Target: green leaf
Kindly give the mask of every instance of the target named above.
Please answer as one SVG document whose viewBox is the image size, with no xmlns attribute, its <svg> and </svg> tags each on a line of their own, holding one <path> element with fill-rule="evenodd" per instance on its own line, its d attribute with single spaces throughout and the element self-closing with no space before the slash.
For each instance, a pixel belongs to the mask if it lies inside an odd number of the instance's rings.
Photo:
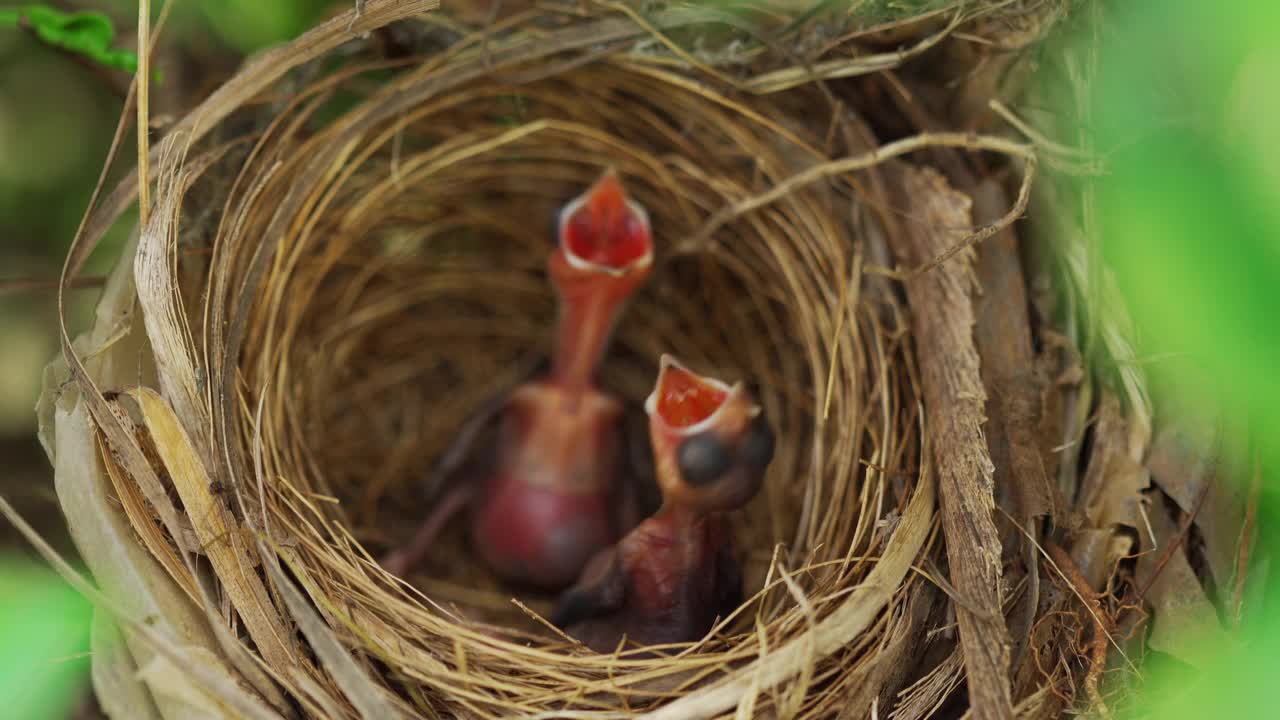
<svg viewBox="0 0 1280 720">
<path fill-rule="evenodd" d="M 100 13 L 88 11 L 69 13 L 42 5 L 30 5 L 0 10 L 0 27 L 28 28 L 44 43 L 87 58 L 101 65 L 131 73 L 136 71 L 138 62 L 137 55 L 131 51 L 114 49 L 111 46 L 115 38 L 115 31 L 108 18 Z"/>
</svg>

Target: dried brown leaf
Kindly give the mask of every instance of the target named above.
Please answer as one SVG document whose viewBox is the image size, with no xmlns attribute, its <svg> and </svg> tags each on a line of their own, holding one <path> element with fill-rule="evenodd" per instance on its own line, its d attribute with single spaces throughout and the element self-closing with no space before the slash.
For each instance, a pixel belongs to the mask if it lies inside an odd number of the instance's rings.
<svg viewBox="0 0 1280 720">
<path fill-rule="evenodd" d="M 1080 570 L 1088 585 L 1093 591 L 1100 591 L 1115 569 L 1118 561 L 1132 552 L 1132 541 L 1129 536 L 1118 533 L 1112 528 L 1106 529 L 1085 529 L 1074 535 L 1070 554 L 1073 561 Z"/>
<path fill-rule="evenodd" d="M 1215 582 L 1222 588 L 1229 587 L 1236 575 L 1240 549 L 1248 542 L 1243 533 L 1249 532 L 1245 520 L 1248 492 L 1245 473 L 1240 471 L 1240 459 L 1229 454 L 1233 449 L 1215 423 L 1179 418 L 1160 423 L 1147 462 L 1153 483 L 1159 486 L 1186 513 L 1196 512 L 1195 523 L 1203 537 L 1205 558 Z M 1195 508 L 1202 493 L 1206 493 L 1201 508 Z"/>
<path fill-rule="evenodd" d="M 1151 630 L 1147 643 L 1151 649 L 1169 654 L 1194 667 L 1202 667 L 1209 659 L 1208 648 L 1220 647 L 1226 636 L 1215 610 L 1186 556 L 1185 537 L 1180 537 L 1178 525 L 1160 503 L 1154 503 L 1149 511 L 1150 532 L 1144 527 L 1139 530 L 1145 552 L 1139 559 L 1136 574 L 1138 584 L 1149 587 L 1144 600 L 1152 607 Z"/>
<path fill-rule="evenodd" d="M 1177 503 L 1184 512 L 1191 512 L 1204 486 L 1213 481 L 1217 471 L 1219 447 L 1218 429 L 1211 423 L 1194 424 L 1185 420 L 1159 422 L 1147 462 L 1152 481 Z"/>
<path fill-rule="evenodd" d="M 1080 491 L 1080 506 L 1091 527 L 1105 529 L 1118 525 L 1136 528 L 1143 524 L 1143 492 L 1150 484 L 1149 472 L 1135 458 L 1141 451 L 1134 446 L 1132 431 L 1116 396 L 1105 390 L 1100 399 L 1093 431 L 1093 448 Z"/>
<path fill-rule="evenodd" d="M 201 601 L 194 579 L 174 548 L 173 544 L 155 519 L 154 514 L 135 484 L 131 483 L 120 466 L 120 460 L 110 449 L 100 435 L 94 433 L 104 469 L 116 492 L 116 496 L 135 531 L 155 559 L 161 564 L 171 577 L 193 602 L 199 605 Z"/>
</svg>

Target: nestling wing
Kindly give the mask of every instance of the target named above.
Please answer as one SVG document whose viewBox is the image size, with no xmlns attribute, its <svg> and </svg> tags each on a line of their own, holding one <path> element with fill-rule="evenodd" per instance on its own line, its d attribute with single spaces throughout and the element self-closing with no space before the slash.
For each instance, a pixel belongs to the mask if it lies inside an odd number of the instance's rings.
<svg viewBox="0 0 1280 720">
<path fill-rule="evenodd" d="M 733 543 L 727 539 L 718 548 L 716 558 L 715 597 L 717 613 L 722 620 L 743 604 L 743 576 L 741 567 L 735 556 L 733 549 Z"/>
<path fill-rule="evenodd" d="M 624 535 L 658 510 L 662 501 L 654 473 L 653 452 L 649 436 L 647 417 L 641 412 L 633 412 L 631 407 L 623 415 L 620 433 L 623 449 L 618 455 L 619 531 Z"/>
<path fill-rule="evenodd" d="M 565 628 L 580 622 L 614 612 L 622 606 L 627 590 L 627 581 L 616 547 L 609 547 L 597 553 L 584 569 L 579 581 L 561 594 L 551 620 L 558 627 Z"/>
<path fill-rule="evenodd" d="M 515 389 L 546 371 L 550 364 L 549 357 L 538 355 L 526 359 L 512 371 L 511 379 L 502 385 L 484 400 L 460 427 L 453 439 L 436 461 L 430 477 L 424 487 L 424 495 L 427 500 L 434 500 L 450 485 L 460 478 L 486 477 L 496 453 L 486 451 L 494 446 L 501 423 L 502 413 Z"/>
</svg>

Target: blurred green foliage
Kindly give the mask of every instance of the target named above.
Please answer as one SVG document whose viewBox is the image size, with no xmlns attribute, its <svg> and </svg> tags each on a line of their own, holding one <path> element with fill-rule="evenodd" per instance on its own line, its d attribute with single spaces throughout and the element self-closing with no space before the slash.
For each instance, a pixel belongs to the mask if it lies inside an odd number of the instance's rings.
<svg viewBox="0 0 1280 720">
<path fill-rule="evenodd" d="M 54 3 L 68 12 L 31 4 L 0 2 L 0 60 L 0 281 L 17 278 L 55 279 L 103 163 L 123 101 L 118 92 L 136 66 L 133 32 L 138 6 L 136 0 L 91 0 Z M 91 612 L 87 602 L 43 566 L 15 556 L 0 556 L 0 697 L 5 701 L 0 717 L 36 720 L 68 718 L 88 686 L 88 637 Z M 323 9 L 348 5 L 315 0 L 189 0 L 174 5 L 156 61 L 228 70 L 245 54 L 297 35 L 318 20 Z M 51 287 L 24 293 L 0 293 L 0 424 L 0 439 L 34 437 L 34 407 L 43 366 L 56 352 L 57 313 Z M 107 239 L 86 270 L 89 275 L 109 271 L 132 218 L 126 218 Z M 0 492 L 11 498 L 31 495 L 32 476 L 14 471 L 15 458 L 4 457 L 8 471 L 0 476 Z M 203 78 L 173 72 L 161 89 L 179 96 L 200 94 Z M 71 327 L 81 327 L 91 308 L 92 293 L 71 294 Z M 74 59 L 75 54 L 102 66 L 102 74 Z M 164 3 L 156 0 L 151 7 L 157 17 Z M 133 138 L 125 139 L 126 164 Z M 102 76 L 114 73 L 116 88 Z M 41 452 L 31 439 L 30 453 Z"/>
<path fill-rule="evenodd" d="M 103 162 L 122 103 L 121 91 L 136 65 L 133 34 L 138 6 L 137 0 L 94 0 L 6 5 L 0 0 L 0 282 L 17 278 L 54 278 L 84 211 Z M 157 77 L 166 67 L 175 70 L 162 87 L 165 97 L 152 93 L 153 110 L 169 98 L 189 98 L 205 93 L 204 78 L 181 72 L 185 67 L 228 72 L 245 54 L 298 35 L 332 9 L 346 9 L 348 2 L 317 0 L 202 0 L 174 3 L 157 58 Z M 38 390 L 40 369 L 56 349 L 53 295 L 46 290 L 36 294 L 0 295 L 0 332 L 7 341 L 0 345 L 0 435 L 28 435 L 34 428 L 32 409 Z M 127 232 L 129 223 L 122 223 L 106 239 L 86 270 L 88 274 L 106 273 Z M 88 313 L 87 294 L 72 297 L 72 327 Z M 158 18 L 165 2 L 153 0 L 151 13 Z M 98 62 L 102 73 L 83 67 Z M 104 75 L 113 75 L 117 85 L 104 81 Z M 126 156 L 133 139 L 125 137 Z M 77 63 L 73 55 L 90 62 Z"/>
<path fill-rule="evenodd" d="M 260 0 L 203 0 L 190 5 L 198 5 L 211 28 L 230 44 L 241 51 L 249 52 L 264 46 L 297 36 L 313 25 L 326 5 L 333 5 L 319 0 L 301 0 L 264 2 Z"/>
<path fill-rule="evenodd" d="M 317 22 L 325 10 L 332 8 L 346 9 L 351 3 L 332 0 L 183 0 L 174 4 L 170 19 L 170 31 L 165 34 L 170 42 L 201 35 L 211 34 L 230 47 L 242 53 L 249 53 L 268 45 L 296 37 Z M 99 5 L 123 17 L 137 18 L 138 0 L 100 0 Z M 164 3 L 160 0 L 151 0 L 152 16 L 158 17 Z"/>
<path fill-rule="evenodd" d="M 83 56 L 102 65 L 132 73 L 136 71 L 138 59 L 135 52 L 111 48 L 115 38 L 115 30 L 108 18 L 101 13 L 91 12 L 68 13 L 42 5 L 28 5 L 18 8 L 0 9 L 0 28 L 28 28 L 45 43 Z"/>
<path fill-rule="evenodd" d="M 1184 392 L 1205 393 L 1215 401 L 1222 392 L 1235 411 L 1251 415 L 1260 432 L 1274 436 L 1280 425 L 1280 324 L 1276 318 L 1280 264 L 1280 85 L 1280 4 L 1261 0 L 1242 0 L 1226 8 L 1208 4 L 1135 3 L 1119 20 L 1114 41 L 1103 49 L 1097 116 L 1099 147 L 1114 147 L 1099 199 L 1107 258 L 1115 265 L 1147 339 L 1192 353 L 1202 366 L 1178 379 Z M 1270 25 L 1270 36 L 1259 31 Z"/>
<path fill-rule="evenodd" d="M 90 619 L 92 610 L 88 602 L 47 567 L 10 555 L 2 555 L 0 559 L 0 642 L 5 650 L 0 655 L 0 698 L 4 699 L 3 717 L 27 720 L 52 720 L 66 718 L 81 698 L 87 682 Z"/>
<path fill-rule="evenodd" d="M 1107 174 L 1097 185 L 1101 242 L 1132 311 L 1146 354 L 1167 353 L 1171 359 L 1147 367 L 1166 396 L 1156 398 L 1156 409 L 1202 404 L 1222 410 L 1230 432 L 1248 431 L 1256 443 L 1264 481 L 1260 521 L 1263 548 L 1271 554 L 1279 550 L 1280 507 L 1276 503 L 1277 435 L 1280 428 L 1280 139 L 1280 6 L 1272 0 L 1239 0 L 1233 3 L 1171 3 L 1148 0 L 1108 4 L 1094 103 L 1097 147 L 1107 156 Z M 1280 676 L 1280 614 L 1275 606 L 1274 583 L 1266 579 L 1266 601 L 1247 618 L 1231 647 L 1204 647 L 1206 675 L 1188 681 L 1185 667 L 1151 673 L 1142 714 L 1157 718 L 1270 717 L 1275 710 L 1273 679 Z"/>
</svg>

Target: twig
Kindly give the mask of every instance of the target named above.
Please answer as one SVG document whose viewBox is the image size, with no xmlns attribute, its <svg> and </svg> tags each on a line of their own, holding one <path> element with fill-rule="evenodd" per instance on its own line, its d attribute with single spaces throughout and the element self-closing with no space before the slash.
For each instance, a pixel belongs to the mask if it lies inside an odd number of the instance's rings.
<svg viewBox="0 0 1280 720">
<path fill-rule="evenodd" d="M 993 98 L 988 102 L 988 107 L 1016 129 L 1037 145 L 1050 152 L 1070 157 L 1087 162 L 1093 162 L 1094 158 L 1088 153 L 1080 149 L 1071 147 L 1048 138 L 1019 117 L 1009 108 L 998 99 Z"/>
<path fill-rule="evenodd" d="M 1012 209 L 996 221 L 977 230 L 931 260 L 918 266 L 909 272 L 909 280 L 938 267 L 961 252 L 976 245 L 981 242 L 994 236 L 1011 225 L 1025 212 L 1028 206 L 1031 188 L 1037 165 L 1036 155 L 1027 155 L 1023 180 L 1019 190 L 1019 194 Z"/>
<path fill-rule="evenodd" d="M 907 274 L 909 280 L 937 267 L 964 250 L 998 233 L 1018 219 L 1026 210 L 1037 163 L 1036 156 L 1031 146 L 999 137 L 952 132 L 920 134 L 877 147 L 865 153 L 815 165 L 780 182 L 767 191 L 741 200 L 716 212 L 700 229 L 678 244 L 674 251 L 679 254 L 699 251 L 715 231 L 743 215 L 771 204 L 801 189 L 821 180 L 872 167 L 893 158 L 920 150 L 937 147 L 947 147 L 996 152 L 1023 159 L 1026 164 L 1023 180 L 1015 206 L 997 221 L 966 236 L 929 260 L 918 265 Z"/>
<path fill-rule="evenodd" d="M 57 290 L 60 282 L 56 279 L 32 278 L 13 278 L 15 279 L 0 280 L 0 293 L 32 291 Z M 67 285 L 68 289 L 101 288 L 106 282 L 106 276 L 97 275 L 76 278 Z"/>
<path fill-rule="evenodd" d="M 149 105 L 150 39 L 150 0 L 140 0 L 138 7 L 138 36 L 140 43 L 136 81 L 137 85 L 137 117 L 136 122 L 138 142 L 137 151 L 139 214 L 139 227 L 146 229 L 150 214 L 149 164 Z"/>
<path fill-rule="evenodd" d="M 1150 575 L 1138 591 L 1136 597 L 1138 601 L 1143 600 L 1153 584 L 1159 577 L 1167 564 L 1172 558 L 1175 550 L 1180 547 L 1187 533 L 1202 507 L 1212 483 L 1206 482 L 1202 487 L 1190 512 L 1184 516 L 1175 535 L 1165 543 L 1157 562 L 1154 566 Z M 1152 535 L 1152 541 L 1156 540 Z"/>
<path fill-rule="evenodd" d="M 1241 531 L 1235 572 L 1234 607 L 1235 624 L 1240 623 L 1245 585 L 1254 538 L 1254 529 L 1261 491 L 1261 464 L 1255 459 L 1246 508 L 1246 512 Z"/>
<path fill-rule="evenodd" d="M 1111 715 L 1098 689 L 1099 677 L 1105 666 L 1108 631 L 1103 622 L 1103 612 L 1096 592 L 1091 588 L 1074 560 L 1059 546 L 1051 540 L 1046 540 L 1045 548 L 1068 582 L 1074 586 L 1081 601 L 1087 605 L 1095 628 L 1094 635 L 1089 644 L 1091 661 L 1084 680 L 1085 688 L 1091 702 L 1102 717 L 1109 718 Z"/>
</svg>

